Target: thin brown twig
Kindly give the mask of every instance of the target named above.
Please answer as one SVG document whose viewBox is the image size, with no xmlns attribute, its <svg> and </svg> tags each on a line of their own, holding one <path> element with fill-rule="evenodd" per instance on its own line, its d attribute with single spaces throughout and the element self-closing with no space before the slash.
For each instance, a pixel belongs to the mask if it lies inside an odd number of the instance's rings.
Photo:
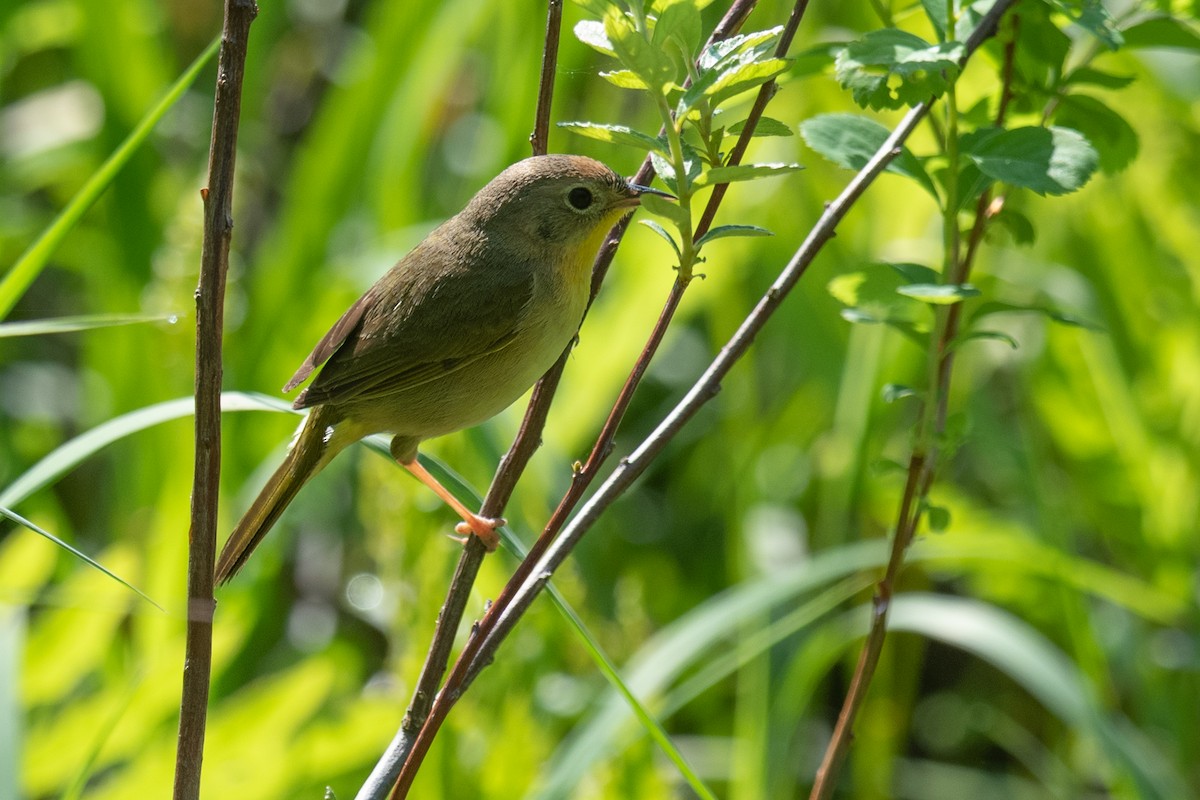
<svg viewBox="0 0 1200 800">
<path fill-rule="evenodd" d="M 215 608 L 214 572 L 220 464 L 223 303 L 232 231 L 232 196 L 242 87 L 250 26 L 259 11 L 253 0 L 226 0 L 215 95 L 207 186 L 202 191 L 204 224 L 199 281 L 196 293 L 195 438 L 196 443 L 189 537 L 187 590 L 188 594 L 186 644 L 173 796 L 177 800 L 197 800 L 200 791 L 212 658 L 212 625 Z"/>
<path fill-rule="evenodd" d="M 540 433 L 544 426 L 550 405 L 573 345 L 569 345 L 556 363 L 537 384 L 516 440 L 500 464 L 481 511 L 486 516 L 498 516 L 510 497 L 517 479 L 540 442 Z M 416 765 L 402 767 L 391 797 L 403 797 L 433 735 L 423 740 L 424 728 L 413 742 L 410 728 L 419 718 L 410 712 L 405 719 L 405 729 L 398 733 L 384 758 L 377 766 L 368 783 L 374 783 L 385 761 L 394 767 L 394 756 L 402 750 L 412 750 L 403 759 Z M 630 221 L 626 218 L 613 229 L 599 251 L 594 266 L 590 302 L 595 298 Z M 560 521 L 550 523 L 518 567 L 493 606 L 500 605 L 508 594 L 524 580 L 530 567 L 552 539 Z M 738 31 L 758 0 L 735 0 L 710 37 L 709 44 L 728 38 Z M 460 561 L 455 583 L 459 573 L 468 576 L 472 582 L 485 553 L 481 544 L 472 540 L 468 542 Z M 633 368 L 638 377 L 628 384 L 621 397 L 631 394 L 656 349 L 666 325 L 660 316 L 660 324 L 652 335 L 653 344 Z M 461 619 L 461 610 L 448 614 L 449 601 L 438 617 L 438 629 L 446 628 L 451 634 Z M 633 179 L 637 183 L 649 183 L 655 173 L 648 156 Z M 628 404 L 628 397 L 618 401 L 610 420 L 619 420 Z M 568 507 L 577 502 L 586 486 L 573 480 L 571 490 L 578 489 Z M 460 593 L 464 598 L 470 587 L 469 582 L 461 591 L 452 583 L 451 594 Z M 672 299 L 668 298 L 666 321 L 674 314 Z M 376 794 L 365 794 L 366 785 L 358 800 L 376 798 Z M 713 214 L 720 201 L 719 197 L 709 205 Z M 754 127 L 749 124 L 743 135 L 747 140 Z M 423 704 L 420 710 L 428 715 L 432 709 Z M 544 91 L 539 95 L 549 101 L 550 93 Z M 457 694 L 449 695 L 443 688 L 443 696 L 457 698 Z M 444 673 L 444 663 L 438 670 L 439 676 Z M 428 660 L 422 678 L 429 672 Z M 611 449 L 611 437 L 608 448 L 598 444 L 598 448 Z M 673 288 L 674 305 L 678 304 L 679 296 L 674 296 Z M 440 724 L 439 720 L 432 730 L 436 731 Z M 478 625 L 474 637 L 482 629 Z M 535 130 L 534 142 L 539 141 Z M 454 619 L 453 629 L 448 623 Z M 607 434 L 601 433 L 602 441 Z"/>
<path fill-rule="evenodd" d="M 853 737 L 853 726 L 877 667 L 887 633 L 887 618 L 904 557 L 922 515 L 922 499 L 929 493 L 939 456 L 935 446 L 927 452 L 915 448 L 910 457 L 905 487 L 898 512 L 888 565 L 873 598 L 871 624 L 832 735 L 815 779 L 809 800 L 826 800 L 833 794 Z M 938 402 L 935 425 L 937 434 L 944 431 L 954 352 L 951 345 L 957 334 L 961 318 L 961 303 L 952 306 L 935 347 L 938 357 L 935 397 L 926 400 Z M 977 204 L 974 225 L 969 236 L 966 255 L 954 264 L 954 274 L 945 276 L 948 283 L 959 284 L 967 281 L 988 221 L 994 216 L 990 191 L 984 191 Z M 993 33 L 1013 0 L 998 0 L 968 41 L 964 61 Z M 997 125 L 1003 125 L 1010 95 L 1015 47 L 1015 23 L 1012 38 L 1006 43 L 1001 98 L 997 115 Z"/>
</svg>

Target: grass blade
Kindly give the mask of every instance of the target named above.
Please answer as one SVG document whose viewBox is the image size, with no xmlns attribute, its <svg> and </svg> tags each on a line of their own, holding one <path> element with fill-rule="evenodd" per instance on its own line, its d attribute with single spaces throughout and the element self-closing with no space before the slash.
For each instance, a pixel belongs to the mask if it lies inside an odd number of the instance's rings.
<svg viewBox="0 0 1200 800">
<path fill-rule="evenodd" d="M 114 152 L 92 175 L 50 225 L 22 255 L 0 282 L 0 320 L 5 317 L 44 268 L 50 257 L 68 233 L 105 190 L 166 113 L 182 95 L 195 79 L 200 71 L 217 52 L 221 40 L 218 36 L 194 61 Z"/>
</svg>

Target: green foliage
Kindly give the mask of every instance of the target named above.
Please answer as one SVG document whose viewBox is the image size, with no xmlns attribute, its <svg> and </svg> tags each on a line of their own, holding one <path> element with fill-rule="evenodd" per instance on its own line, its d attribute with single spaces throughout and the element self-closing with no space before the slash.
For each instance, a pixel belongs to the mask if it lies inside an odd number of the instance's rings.
<svg viewBox="0 0 1200 800">
<path fill-rule="evenodd" d="M 633 228 L 584 326 L 538 455 L 506 512 L 512 534 L 527 543 L 562 495 L 655 320 L 676 265 L 706 263 L 623 423 L 618 458 L 683 394 L 791 257 L 825 204 L 886 140 L 902 107 L 938 95 L 931 120 L 892 159 L 706 409 L 594 531 L 554 582 L 577 623 L 538 603 L 448 719 L 413 792 L 416 797 L 670 797 L 690 790 L 684 768 L 663 769 L 664 729 L 714 796 L 776 800 L 804 795 L 845 684 L 864 629 L 919 420 L 930 402 L 928 355 L 947 316 L 960 315 L 946 427 L 929 441 L 943 452 L 891 611 L 891 629 L 840 789 L 846 797 L 961 798 L 963 785 L 1003 797 L 1190 798 L 1200 786 L 1197 659 L 1200 337 L 1196 90 L 1197 22 L 1170 5 L 1024 1 L 957 79 L 959 49 L 990 3 L 875 5 L 810 5 L 789 57 L 776 54 L 786 4 L 761 2 L 743 35 L 705 49 L 722 4 L 594 1 L 567 7 L 554 119 L 582 120 L 551 132 L 551 150 L 593 154 L 629 175 L 648 150 L 679 201 L 648 196 Z M 169 793 L 186 613 L 184 571 L 192 461 L 190 324 L 114 324 L 187 315 L 197 280 L 200 202 L 215 73 L 204 59 L 219 27 L 216 4 L 52 0 L 3 7 L 0 29 L 0 269 L 12 308 L 0 330 L 0 505 L 144 589 L 166 615 L 23 524 L 0 531 L 0 793 L 26 797 L 153 798 Z M 226 531 L 275 463 L 297 420 L 277 389 L 333 320 L 377 275 L 505 165 L 528 153 L 545 9 L 454 0 L 443 4 L 264 4 L 250 38 L 227 311 L 222 517 Z M 385 457 L 354 447 L 307 488 L 243 575 L 219 595 L 205 793 L 214 798 L 352 797 L 400 722 L 455 559 L 450 517 Z M 468 487 L 484 487 L 520 421 L 518 407 L 482 427 L 430 443 Z M 780 82 L 739 169 L 726 162 L 759 86 Z M 516 563 L 506 551 L 486 561 L 466 619 L 478 618 Z M 734 179 L 714 227 L 697 237 L 692 201 Z M 957 231 L 959 264 L 981 212 L 986 222 L 969 279 L 955 278 L 946 232 Z M 1006 118 L 996 126 L 1008 45 L 1014 53 Z"/>
</svg>

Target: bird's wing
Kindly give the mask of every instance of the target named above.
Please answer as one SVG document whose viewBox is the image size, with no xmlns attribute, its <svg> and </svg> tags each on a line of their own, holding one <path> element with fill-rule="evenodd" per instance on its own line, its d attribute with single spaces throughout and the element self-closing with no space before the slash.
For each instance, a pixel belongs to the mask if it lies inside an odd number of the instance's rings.
<svg viewBox="0 0 1200 800">
<path fill-rule="evenodd" d="M 513 341 L 534 292 L 533 272 L 514 264 L 489 264 L 487 270 L 462 268 L 462 263 L 475 263 L 477 255 L 436 238 L 418 247 L 351 307 L 320 342 L 289 384 L 293 387 L 323 362 L 327 362 L 313 383 L 295 402 L 296 408 L 380 397 L 403 391 L 467 367 L 480 358 L 504 348 Z M 420 262 L 420 271 L 411 267 Z"/>
</svg>

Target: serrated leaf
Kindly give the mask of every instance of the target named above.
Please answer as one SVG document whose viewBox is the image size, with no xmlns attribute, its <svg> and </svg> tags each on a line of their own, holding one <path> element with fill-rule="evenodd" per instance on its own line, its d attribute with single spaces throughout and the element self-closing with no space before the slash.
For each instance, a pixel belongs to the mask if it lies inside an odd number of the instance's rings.
<svg viewBox="0 0 1200 800">
<path fill-rule="evenodd" d="M 668 242 L 674 251 L 678 259 L 682 259 L 681 249 L 672 234 L 656 221 L 643 219 L 639 222 L 653 231 Z"/>
<path fill-rule="evenodd" d="M 42 536 L 73 555 L 126 587 L 153 605 L 161 611 L 165 610 L 146 594 L 89 556 L 58 537 L 8 508 L 0 506 L 0 516 L 5 517 L 22 526 Z"/>
<path fill-rule="evenodd" d="M 630 70 L 617 70 L 619 71 L 603 72 L 599 73 L 600 77 L 612 84 L 621 88 L 637 90 L 648 90 L 649 86 L 636 74 Z"/>
<path fill-rule="evenodd" d="M 1158 48 L 1181 49 L 1200 53 L 1200 34 L 1193 27 L 1174 17 L 1168 16 L 1158 16 L 1144 20 L 1123 31 L 1124 45 L 1130 48 Z"/>
<path fill-rule="evenodd" d="M 616 56 L 611 43 L 605 31 L 604 24 L 597 20 L 582 20 L 574 26 L 573 31 L 577 39 L 584 44 L 603 54 L 615 58 Z"/>
<path fill-rule="evenodd" d="M 909 284 L 898 288 L 897 293 L 933 305 L 949 305 L 961 302 L 968 298 L 978 296 L 982 293 L 970 284 Z"/>
<path fill-rule="evenodd" d="M 964 48 L 961 42 L 946 42 L 931 44 L 911 33 L 892 28 L 869 32 L 863 39 L 848 45 L 839 53 L 835 63 L 835 74 L 840 84 L 850 91 L 857 105 L 874 109 L 896 109 L 941 96 L 957 76 Z"/>
<path fill-rule="evenodd" d="M 789 69 L 790 63 L 787 59 L 774 58 L 738 65 L 722 71 L 715 81 L 704 90 L 704 95 L 708 97 L 712 106 L 717 106 L 729 99 L 772 80 Z"/>
<path fill-rule="evenodd" d="M 1077 130 L 1084 135 L 1097 152 L 1101 169 L 1108 174 L 1119 172 L 1128 166 L 1139 153 L 1139 139 L 1133 127 L 1118 113 L 1097 98 L 1080 94 L 1071 94 L 1064 97 L 1054 115 L 1055 122 L 1069 129 Z"/>
<path fill-rule="evenodd" d="M 640 198 L 642 208 L 654 215 L 665 217 L 679 223 L 685 222 L 684 213 L 678 204 L 656 195 L 644 194 Z"/>
<path fill-rule="evenodd" d="M 711 169 L 701 174 L 699 178 L 694 182 L 696 187 L 717 185 L 717 184 L 751 180 L 796 172 L 804 168 L 798 164 L 771 163 L 773 164 L 751 164 L 717 167 Z"/>
<path fill-rule="evenodd" d="M 863 116 L 854 114 L 824 114 L 806 120 L 800 124 L 800 132 L 809 147 L 837 165 L 853 170 L 860 170 L 883 145 L 890 133 L 882 124 Z M 902 147 L 901 153 L 888 164 L 886 171 L 912 178 L 933 197 L 937 198 L 937 191 L 923 164 L 906 147 Z"/>
<path fill-rule="evenodd" d="M 618 8 L 612 6 L 604 17 L 604 26 L 605 32 L 616 56 L 622 65 L 635 73 L 655 92 L 663 92 L 674 80 L 676 71 L 674 62 L 669 55 L 660 48 L 656 47 L 634 28 L 632 21 Z"/>
<path fill-rule="evenodd" d="M 584 122 L 560 122 L 557 126 L 572 132 L 590 138 L 610 143 L 624 145 L 643 151 L 658 151 L 665 145 L 656 138 L 646 133 L 625 126 L 601 124 Z"/>
<path fill-rule="evenodd" d="M 701 247 L 709 242 L 717 239 L 733 237 L 751 237 L 774 236 L 772 232 L 759 226 L 740 224 L 733 224 L 713 227 L 696 241 L 696 248 Z"/>
<path fill-rule="evenodd" d="M 737 59 L 744 61 L 752 61 L 773 52 L 776 41 L 783 30 L 783 26 L 777 26 L 770 29 L 732 36 L 707 46 L 701 54 L 697 64 L 701 72 L 708 71 Z"/>
<path fill-rule="evenodd" d="M 1097 151 L 1082 134 L 1074 130 L 1057 126 L 1048 128 L 1031 126 L 1009 130 L 991 128 L 969 133 L 961 138 L 961 152 L 976 164 L 983 173 L 998 181 L 1033 190 L 1039 194 L 1060 195 L 1074 191 L 1083 186 L 1095 171 L 1099 163 Z"/>
<path fill-rule="evenodd" d="M 795 134 L 786 123 L 770 117 L 761 117 L 755 126 L 751 136 L 755 138 L 764 137 L 789 137 Z M 725 132 L 725 136 L 737 136 L 741 134 L 745 127 L 747 121 L 744 120 L 733 124 Z"/>
</svg>

